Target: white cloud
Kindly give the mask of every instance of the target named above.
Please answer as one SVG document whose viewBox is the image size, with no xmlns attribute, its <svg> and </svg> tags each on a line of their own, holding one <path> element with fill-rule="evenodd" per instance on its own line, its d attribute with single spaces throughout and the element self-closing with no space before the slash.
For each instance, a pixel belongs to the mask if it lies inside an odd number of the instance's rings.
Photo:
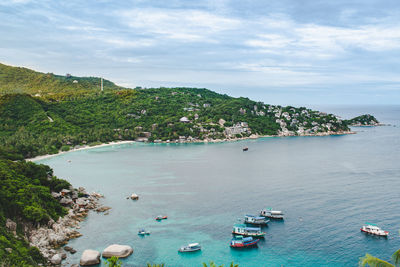
<svg viewBox="0 0 400 267">
<path fill-rule="evenodd" d="M 171 39 L 175 39 L 188 42 L 199 41 L 206 41 L 211 42 L 215 41 L 213 35 L 226 30 L 231 30 L 238 26 L 240 22 L 236 19 L 228 18 L 207 12 L 198 10 L 190 10 L 180 9 L 176 10 L 172 9 L 167 10 L 163 9 L 134 9 L 117 14 L 122 17 L 122 21 L 132 28 L 141 31 L 141 33 L 154 35 L 155 33 L 159 37 L 165 37 Z"/>
</svg>

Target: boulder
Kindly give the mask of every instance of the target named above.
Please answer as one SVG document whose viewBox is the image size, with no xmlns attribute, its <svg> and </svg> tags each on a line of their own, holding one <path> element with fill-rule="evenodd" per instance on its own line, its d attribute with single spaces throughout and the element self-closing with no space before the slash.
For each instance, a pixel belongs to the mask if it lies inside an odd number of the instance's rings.
<svg viewBox="0 0 400 267">
<path fill-rule="evenodd" d="M 69 267 L 79 267 L 79 265 L 77 264 L 73 264 Z"/>
<path fill-rule="evenodd" d="M 132 200 L 138 200 L 139 198 L 139 196 L 137 194 L 133 193 L 132 194 L 130 197 Z"/>
<path fill-rule="evenodd" d="M 80 261 L 80 265 L 82 266 L 86 266 L 95 265 L 100 263 L 100 252 L 93 250 L 87 249 L 89 250 L 85 250 L 82 255 Z"/>
<path fill-rule="evenodd" d="M 16 223 L 13 221 L 9 219 L 7 219 L 6 222 L 6 228 L 10 231 L 14 233 L 14 235 L 16 235 L 17 223 Z"/>
<path fill-rule="evenodd" d="M 104 250 L 102 254 L 103 257 L 108 258 L 114 256 L 121 258 L 123 258 L 127 257 L 133 253 L 133 249 L 131 247 L 127 245 L 122 245 L 114 244 L 109 246 L 105 249 Z"/>
<path fill-rule="evenodd" d="M 97 207 L 96 212 L 104 212 L 111 209 L 112 208 L 107 206 L 103 206 L 98 208 Z"/>
<path fill-rule="evenodd" d="M 62 260 L 62 256 L 59 254 L 55 254 L 50 260 L 51 263 L 54 264 L 60 264 Z"/>
</svg>

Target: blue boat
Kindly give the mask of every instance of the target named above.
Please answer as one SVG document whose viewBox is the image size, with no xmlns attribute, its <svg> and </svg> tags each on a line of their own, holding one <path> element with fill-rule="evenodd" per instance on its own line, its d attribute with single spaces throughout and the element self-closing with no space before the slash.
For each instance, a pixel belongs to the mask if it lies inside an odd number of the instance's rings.
<svg viewBox="0 0 400 267">
<path fill-rule="evenodd" d="M 244 224 L 235 224 L 233 228 L 233 229 L 232 233 L 236 235 L 249 236 L 254 237 L 263 238 L 266 233 L 261 231 L 261 228 L 259 227 L 248 227 Z"/>
<path fill-rule="evenodd" d="M 268 225 L 266 224 L 270 221 L 263 217 L 259 217 L 251 215 L 245 215 L 245 222 L 246 224 L 261 225 Z"/>
<path fill-rule="evenodd" d="M 243 248 L 247 247 L 256 246 L 259 239 L 255 239 L 252 237 L 235 236 L 231 241 L 230 246 L 234 248 Z"/>
</svg>

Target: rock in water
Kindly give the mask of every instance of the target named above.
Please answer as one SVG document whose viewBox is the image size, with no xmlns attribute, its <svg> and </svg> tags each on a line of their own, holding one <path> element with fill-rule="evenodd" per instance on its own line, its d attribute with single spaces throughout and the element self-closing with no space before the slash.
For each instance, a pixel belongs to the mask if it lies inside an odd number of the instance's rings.
<svg viewBox="0 0 400 267">
<path fill-rule="evenodd" d="M 51 263 L 56 265 L 61 263 L 62 259 L 62 256 L 59 254 L 55 254 L 50 260 Z"/>
<path fill-rule="evenodd" d="M 127 257 L 133 253 L 133 249 L 130 246 L 126 245 L 122 245 L 114 244 L 109 246 L 105 249 L 104 250 L 102 254 L 103 257 L 108 258 L 114 256 L 121 258 Z"/>
<path fill-rule="evenodd" d="M 80 265 L 82 266 L 86 266 L 98 264 L 100 263 L 100 252 L 93 250 L 87 249 L 89 250 L 85 250 L 82 255 L 80 261 Z"/>
</svg>

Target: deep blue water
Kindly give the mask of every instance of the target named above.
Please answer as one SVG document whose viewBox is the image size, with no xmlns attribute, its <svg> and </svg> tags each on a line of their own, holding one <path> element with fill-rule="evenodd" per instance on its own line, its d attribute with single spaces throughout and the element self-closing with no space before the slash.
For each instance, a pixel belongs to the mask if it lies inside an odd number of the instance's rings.
<svg viewBox="0 0 400 267">
<path fill-rule="evenodd" d="M 101 251 L 111 243 L 128 244 L 134 248 L 134 254 L 123 261 L 125 266 L 143 266 L 147 263 L 165 263 L 169 266 L 201 266 L 202 262 L 212 260 L 225 266 L 232 261 L 242 266 L 357 266 L 359 258 L 367 253 L 389 260 L 392 253 L 400 247 L 400 106 L 328 107 L 318 109 L 338 114 L 346 118 L 365 113 L 371 113 L 384 123 L 389 123 L 393 126 L 354 128 L 358 134 L 340 136 L 271 138 L 212 144 L 132 144 L 78 151 L 39 161 L 52 166 L 57 176 L 69 180 L 75 187 L 84 186 L 89 191 L 97 191 L 105 194 L 104 204 L 113 207 L 109 215 L 91 213 L 81 226 L 83 236 L 69 242 L 78 252 L 68 258 L 68 263 L 77 263 L 84 249 L 96 249 Z M 242 250 L 234 250 L 229 247 L 232 225 L 242 219 L 245 214 L 256 214 L 265 206 L 285 211 L 286 217 L 284 222 L 271 222 L 266 229 L 267 235 L 257 248 Z M 364 235 L 359 229 L 364 222 L 372 222 L 391 232 L 388 239 Z M 198 241 L 204 247 L 200 253 L 180 255 L 177 251 L 179 246 Z M 143 238 L 136 234 L 141 226 L 151 231 L 151 235 Z M 134 202 L 125 198 L 133 192 L 140 194 L 140 201 Z M 169 219 L 158 223 L 153 218 L 159 214 L 167 214 Z M 241 152 L 244 146 L 249 146 L 249 152 Z"/>
</svg>

